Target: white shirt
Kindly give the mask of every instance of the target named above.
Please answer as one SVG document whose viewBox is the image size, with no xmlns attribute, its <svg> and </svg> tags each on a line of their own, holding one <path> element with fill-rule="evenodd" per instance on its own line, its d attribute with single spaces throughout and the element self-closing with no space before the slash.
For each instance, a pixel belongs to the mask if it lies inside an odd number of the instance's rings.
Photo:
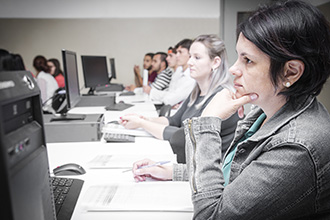
<svg viewBox="0 0 330 220">
<path fill-rule="evenodd" d="M 42 109 L 47 110 L 49 106 L 50 106 L 52 102 L 52 98 L 56 89 L 58 89 L 58 85 L 55 79 L 51 74 L 41 71 L 37 76 L 37 82 L 40 89 L 41 95 L 42 104 L 46 107 Z"/>
<path fill-rule="evenodd" d="M 190 70 L 188 67 L 184 72 L 182 68 L 183 67 L 178 67 L 176 71 L 172 76 L 172 77 L 168 90 L 163 90 L 151 89 L 150 92 L 150 99 L 154 101 L 159 101 L 165 104 L 169 104 L 172 106 L 181 102 L 185 100 L 189 95 L 194 87 L 196 83 L 194 79 L 190 77 Z"/>
</svg>

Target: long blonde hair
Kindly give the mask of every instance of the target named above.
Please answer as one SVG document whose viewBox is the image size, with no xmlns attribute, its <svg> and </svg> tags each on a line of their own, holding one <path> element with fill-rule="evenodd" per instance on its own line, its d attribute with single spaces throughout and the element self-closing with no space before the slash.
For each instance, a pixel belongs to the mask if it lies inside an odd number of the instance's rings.
<svg viewBox="0 0 330 220">
<path fill-rule="evenodd" d="M 230 77 L 228 70 L 228 62 L 226 49 L 224 43 L 218 36 L 213 34 L 209 35 L 201 35 L 196 38 L 193 42 L 199 42 L 203 44 L 207 48 L 208 54 L 212 61 L 217 56 L 221 58 L 221 63 L 219 67 L 213 70 L 211 74 L 210 73 L 211 82 L 208 90 L 202 101 L 196 107 L 198 110 L 202 106 L 211 95 L 217 90 L 219 86 L 233 90 L 233 88 L 229 81 Z M 200 92 L 200 88 L 198 84 L 196 84 L 195 88 L 192 90 L 188 106 L 192 106 L 197 99 Z"/>
</svg>

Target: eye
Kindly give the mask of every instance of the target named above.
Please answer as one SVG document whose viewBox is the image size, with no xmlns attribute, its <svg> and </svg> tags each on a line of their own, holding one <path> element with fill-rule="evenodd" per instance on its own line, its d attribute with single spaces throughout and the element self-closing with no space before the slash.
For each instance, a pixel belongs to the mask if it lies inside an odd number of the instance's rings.
<svg viewBox="0 0 330 220">
<path fill-rule="evenodd" d="M 244 59 L 246 64 L 251 64 L 252 62 L 252 60 L 251 60 L 247 57 L 246 56 L 242 59 Z"/>
</svg>

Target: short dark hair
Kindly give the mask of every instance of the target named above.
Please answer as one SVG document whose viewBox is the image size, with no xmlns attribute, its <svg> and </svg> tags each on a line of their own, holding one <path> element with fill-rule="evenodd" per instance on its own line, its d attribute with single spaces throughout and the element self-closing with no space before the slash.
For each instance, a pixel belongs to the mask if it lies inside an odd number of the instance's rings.
<svg viewBox="0 0 330 220">
<path fill-rule="evenodd" d="M 155 53 L 148 53 L 144 55 L 147 56 L 151 57 L 151 60 L 153 58 L 154 54 Z"/>
<path fill-rule="evenodd" d="M 166 59 L 167 55 L 165 52 L 158 52 L 154 55 L 160 55 L 161 62 L 165 62 L 166 66 L 166 69 L 168 67 L 168 63 Z"/>
<path fill-rule="evenodd" d="M 59 60 L 54 58 L 49 59 L 47 62 L 52 62 L 54 64 L 55 68 L 55 73 L 52 75 L 55 77 L 61 74 L 63 75 L 63 71 L 61 69 Z"/>
<path fill-rule="evenodd" d="M 175 48 L 176 50 L 181 46 L 182 48 L 186 48 L 189 52 L 190 47 L 192 43 L 192 40 L 190 39 L 184 39 L 182 40 L 176 44 Z"/>
<path fill-rule="evenodd" d="M 25 67 L 23 59 L 20 54 L 12 54 L 12 61 L 13 63 L 12 70 L 25 70 Z"/>
<path fill-rule="evenodd" d="M 36 70 L 40 72 L 41 71 L 45 71 L 43 72 L 49 73 L 49 68 L 47 64 L 47 60 L 44 56 L 40 55 L 39 55 L 35 57 L 33 61 L 33 65 Z"/>
<path fill-rule="evenodd" d="M 168 51 L 170 51 L 175 54 L 176 54 L 176 48 L 171 46 L 168 48 Z"/>
<path fill-rule="evenodd" d="M 280 2 L 267 6 L 262 6 L 238 26 L 237 36 L 241 33 L 250 41 L 255 44 L 258 48 L 270 57 L 270 76 L 273 84 L 277 89 L 278 81 L 284 77 L 282 73 L 286 62 L 294 59 L 302 61 L 305 66 L 304 72 L 298 81 L 288 88 L 278 93 L 285 96 L 287 100 L 294 102 L 299 96 L 311 95 L 315 96 L 319 94 L 330 73 L 330 36 L 329 23 L 323 15 L 317 8 L 306 2 L 295 0 Z"/>
</svg>

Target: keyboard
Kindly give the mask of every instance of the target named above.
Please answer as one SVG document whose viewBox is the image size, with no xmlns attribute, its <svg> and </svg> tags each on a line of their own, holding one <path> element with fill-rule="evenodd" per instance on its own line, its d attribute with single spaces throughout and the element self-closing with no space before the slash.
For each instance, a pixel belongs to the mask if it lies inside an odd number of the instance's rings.
<svg viewBox="0 0 330 220">
<path fill-rule="evenodd" d="M 103 137 L 105 141 L 110 142 L 135 142 L 135 137 L 131 135 L 119 133 L 104 133 L 104 136 Z"/>
<path fill-rule="evenodd" d="M 122 111 L 135 105 L 131 104 L 125 103 L 115 103 L 117 104 L 113 104 L 105 107 L 106 110 L 115 111 Z"/>
<path fill-rule="evenodd" d="M 53 190 L 55 205 L 57 220 L 70 220 L 74 210 L 77 201 L 84 182 L 83 180 L 77 179 L 65 178 L 53 177 L 51 178 L 53 189 Z"/>
</svg>

